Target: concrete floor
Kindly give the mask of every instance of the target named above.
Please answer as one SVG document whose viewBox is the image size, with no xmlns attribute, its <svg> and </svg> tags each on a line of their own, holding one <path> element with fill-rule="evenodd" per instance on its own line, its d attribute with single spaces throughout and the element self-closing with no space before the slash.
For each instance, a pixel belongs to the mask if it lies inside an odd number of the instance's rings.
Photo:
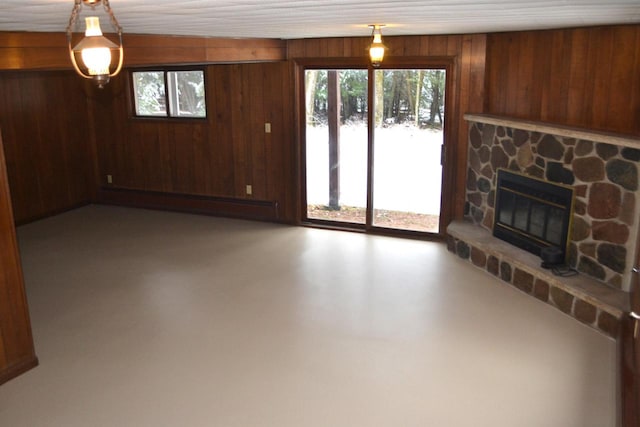
<svg viewBox="0 0 640 427">
<path fill-rule="evenodd" d="M 616 425 L 616 342 L 459 260 L 438 243 L 199 216 L 101 206 L 90 206 L 21 227 L 18 231 L 35 340 L 40 366 L 0 387 L 0 426 L 63 426 L 407 426 L 612 427 Z"/>
</svg>

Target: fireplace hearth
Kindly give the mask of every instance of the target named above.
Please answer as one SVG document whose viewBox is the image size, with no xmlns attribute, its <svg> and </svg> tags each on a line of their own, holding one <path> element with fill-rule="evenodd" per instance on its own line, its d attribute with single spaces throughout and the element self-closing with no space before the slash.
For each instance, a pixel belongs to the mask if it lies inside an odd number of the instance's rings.
<svg viewBox="0 0 640 427">
<path fill-rule="evenodd" d="M 503 169 L 499 169 L 497 174 L 495 207 L 496 211 L 493 232 L 494 236 L 523 249 L 539 257 L 544 248 L 556 248 L 561 254 L 560 258 L 564 261 L 567 254 L 574 193 L 572 188 L 537 179 L 532 178 Z"/>
</svg>

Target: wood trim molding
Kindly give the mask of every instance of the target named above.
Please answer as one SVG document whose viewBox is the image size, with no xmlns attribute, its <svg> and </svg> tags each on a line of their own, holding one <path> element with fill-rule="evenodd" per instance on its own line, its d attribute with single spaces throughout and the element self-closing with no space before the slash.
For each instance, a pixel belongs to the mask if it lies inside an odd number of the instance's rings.
<svg viewBox="0 0 640 427">
<path fill-rule="evenodd" d="M 125 51 L 124 66 L 129 67 L 157 65 L 230 63 L 253 62 L 273 62 L 286 60 L 287 45 L 286 41 L 277 39 L 239 39 L 153 35 L 123 34 L 123 43 Z M 0 70 L 44 70 L 71 69 L 65 33 L 5 32 L 0 32 Z"/>
<path fill-rule="evenodd" d="M 247 219 L 280 222 L 279 206 L 277 202 L 271 201 L 218 197 L 149 191 L 130 189 L 101 187 L 98 192 L 98 203 L 141 208 L 164 210 Z"/>
<path fill-rule="evenodd" d="M 0 371 L 0 385 L 1 385 L 14 378 L 22 374 L 35 367 L 39 364 L 38 358 L 34 354 L 28 358 L 20 361 Z"/>
<path fill-rule="evenodd" d="M 126 50 L 125 61 L 125 66 L 185 64 L 238 63 L 247 62 L 274 62 L 286 60 L 286 41 L 277 39 L 241 39 L 196 37 L 125 34 L 123 42 Z"/>
</svg>

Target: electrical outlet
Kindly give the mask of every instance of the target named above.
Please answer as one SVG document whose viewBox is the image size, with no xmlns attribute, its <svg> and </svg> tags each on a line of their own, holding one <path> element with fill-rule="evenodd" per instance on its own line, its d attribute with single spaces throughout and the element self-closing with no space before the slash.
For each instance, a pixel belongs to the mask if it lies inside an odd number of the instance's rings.
<svg viewBox="0 0 640 427">
<path fill-rule="evenodd" d="M 246 185 L 246 194 L 248 195 L 252 195 L 252 185 Z"/>
<path fill-rule="evenodd" d="M 265 133 L 271 133 L 271 123 L 265 123 Z"/>
<path fill-rule="evenodd" d="M 105 177 L 107 178 L 107 182 L 108 184 L 112 184 L 113 182 L 113 178 L 111 174 L 109 174 Z"/>
</svg>

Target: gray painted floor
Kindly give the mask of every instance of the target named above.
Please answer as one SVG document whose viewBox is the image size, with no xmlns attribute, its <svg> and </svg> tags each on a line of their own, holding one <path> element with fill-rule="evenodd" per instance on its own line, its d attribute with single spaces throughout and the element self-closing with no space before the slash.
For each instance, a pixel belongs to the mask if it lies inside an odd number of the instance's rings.
<svg viewBox="0 0 640 427">
<path fill-rule="evenodd" d="M 101 206 L 90 206 L 18 228 L 39 367 L 0 387 L 0 426 L 417 426 L 604 427 L 616 425 L 615 342 L 576 321 L 459 260 L 438 243 L 198 216 Z"/>
</svg>

